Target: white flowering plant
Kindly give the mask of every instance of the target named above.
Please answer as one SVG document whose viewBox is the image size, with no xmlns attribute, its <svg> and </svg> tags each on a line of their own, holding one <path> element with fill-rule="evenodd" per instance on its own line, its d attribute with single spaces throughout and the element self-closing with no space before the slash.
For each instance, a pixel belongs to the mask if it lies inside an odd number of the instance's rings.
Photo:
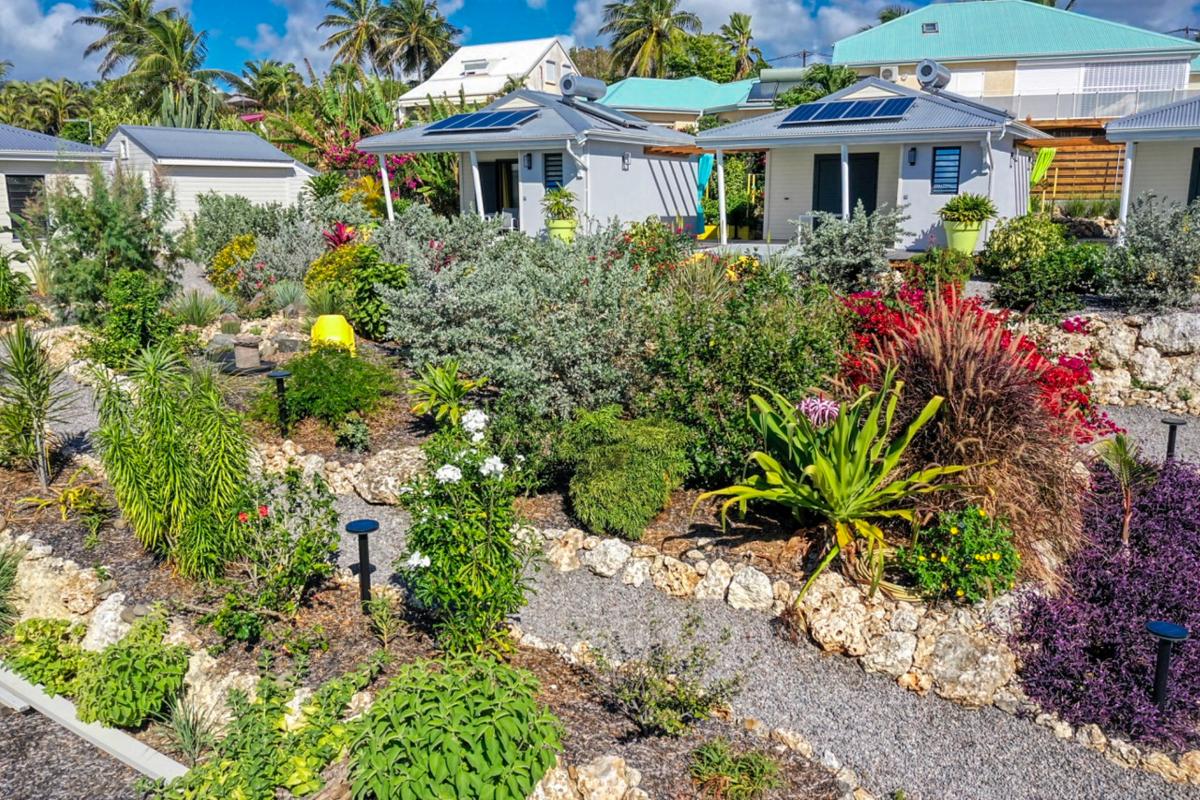
<svg viewBox="0 0 1200 800">
<path fill-rule="evenodd" d="M 502 644 L 506 618 L 524 606 L 526 587 L 524 567 L 532 554 L 527 542 L 519 541 L 516 532 L 520 524 L 513 505 L 524 472 L 520 463 L 508 463 L 483 441 L 472 440 L 486 431 L 486 415 L 473 417 L 468 410 L 457 427 L 443 428 L 424 447 L 429 468 L 409 485 L 400 497 L 412 517 L 405 551 L 395 563 L 418 604 L 429 612 L 432 624 L 442 646 L 451 651 L 488 649 Z"/>
</svg>

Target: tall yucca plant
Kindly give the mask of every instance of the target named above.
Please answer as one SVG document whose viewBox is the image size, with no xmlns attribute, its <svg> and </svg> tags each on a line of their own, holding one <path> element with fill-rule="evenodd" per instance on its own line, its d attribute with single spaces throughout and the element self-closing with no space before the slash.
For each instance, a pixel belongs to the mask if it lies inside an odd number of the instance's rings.
<svg viewBox="0 0 1200 800">
<path fill-rule="evenodd" d="M 65 368 L 53 365 L 46 350 L 22 321 L 18 321 L 12 330 L 0 337 L 0 433 L 6 441 L 2 444 L 18 458 L 28 463 L 36 474 L 43 490 L 47 490 L 50 482 L 51 441 L 50 425 L 61 420 L 61 411 L 70 393 L 64 390 L 60 380 Z"/>
<path fill-rule="evenodd" d="M 842 404 L 831 424 L 816 424 L 783 396 L 773 392 L 771 401 L 753 394 L 751 420 L 762 438 L 764 449 L 749 456 L 763 472 L 739 484 L 701 495 L 701 500 L 718 496 L 730 497 L 722 506 L 723 517 L 735 503 L 744 512 L 750 500 L 766 500 L 786 506 L 798 515 L 803 511 L 825 517 L 833 528 L 826 555 L 802 588 L 801 595 L 835 558 L 843 553 L 849 572 L 861 576 L 866 572 L 872 583 L 898 595 L 903 590 L 881 581 L 887 547 L 883 530 L 872 520 L 894 518 L 914 520 L 914 511 L 906 504 L 917 495 L 938 491 L 945 486 L 934 482 L 966 468 L 961 466 L 931 466 L 902 478 L 894 474 L 910 442 L 939 410 L 944 398 L 935 395 L 916 418 L 897 438 L 892 435 L 893 420 L 903 385 L 894 380 L 894 370 L 887 371 L 878 392 L 865 388 L 855 401 Z M 859 559 L 860 540 L 866 547 L 866 562 Z"/>
<path fill-rule="evenodd" d="M 179 572 L 189 577 L 214 578 L 235 549 L 235 519 L 248 469 L 248 443 L 237 414 L 225 405 L 211 372 L 194 372 L 171 347 L 160 346 L 144 351 L 132 361 L 128 373 L 128 388 L 112 380 L 103 382 L 99 394 L 100 427 L 97 436 L 101 458 L 120 507 L 144 547 L 173 561 Z"/>
</svg>

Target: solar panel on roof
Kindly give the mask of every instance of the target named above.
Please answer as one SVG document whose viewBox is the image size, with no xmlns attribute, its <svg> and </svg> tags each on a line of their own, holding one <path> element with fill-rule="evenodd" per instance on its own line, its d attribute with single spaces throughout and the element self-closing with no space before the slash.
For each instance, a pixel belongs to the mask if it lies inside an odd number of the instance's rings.
<svg viewBox="0 0 1200 800">
<path fill-rule="evenodd" d="M 455 132 L 468 130 L 478 132 L 504 130 L 516 127 L 526 122 L 538 113 L 538 109 L 522 109 L 518 110 L 467 113 L 455 115 L 431 124 L 425 129 L 425 133 Z"/>
<path fill-rule="evenodd" d="M 897 98 L 886 100 L 876 114 L 874 118 L 894 117 L 903 116 L 915 102 L 915 98 L 907 97 L 905 98 Z"/>
<path fill-rule="evenodd" d="M 811 103 L 798 106 L 790 113 L 785 117 L 781 124 L 794 124 L 804 122 L 810 119 L 820 109 L 823 104 L 817 103 Z"/>
<path fill-rule="evenodd" d="M 824 103 L 822 108 L 811 118 L 814 122 L 835 120 L 840 118 L 853 106 L 853 102 L 841 101 Z"/>
<path fill-rule="evenodd" d="M 916 98 L 907 97 L 901 98 L 848 101 L 816 102 L 798 106 L 780 122 L 780 126 L 823 123 L 860 121 L 875 121 L 899 118 L 914 104 Z"/>
</svg>

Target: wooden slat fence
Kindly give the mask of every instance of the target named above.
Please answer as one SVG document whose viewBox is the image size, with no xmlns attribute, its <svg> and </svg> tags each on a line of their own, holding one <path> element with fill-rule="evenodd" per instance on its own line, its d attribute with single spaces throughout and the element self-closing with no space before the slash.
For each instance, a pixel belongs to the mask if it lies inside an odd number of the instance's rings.
<svg viewBox="0 0 1200 800">
<path fill-rule="evenodd" d="M 1045 179 L 1034 188 L 1032 194 L 1035 200 L 1043 198 L 1047 202 L 1072 198 L 1101 198 L 1118 196 L 1121 190 L 1124 144 L 1112 143 L 1101 137 L 1075 137 L 1025 141 L 1026 145 L 1036 150 L 1046 146 L 1056 148 L 1056 154 Z"/>
</svg>

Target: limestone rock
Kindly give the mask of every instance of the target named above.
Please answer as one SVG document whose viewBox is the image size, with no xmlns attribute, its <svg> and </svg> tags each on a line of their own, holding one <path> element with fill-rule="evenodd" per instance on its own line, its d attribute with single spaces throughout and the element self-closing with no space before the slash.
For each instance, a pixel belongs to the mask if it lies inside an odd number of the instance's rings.
<svg viewBox="0 0 1200 800">
<path fill-rule="evenodd" d="M 650 800 L 650 796 L 643 790 L 635 787 L 628 790 L 623 799 L 624 800 Z"/>
<path fill-rule="evenodd" d="M 869 629 L 869 615 L 861 593 L 857 589 L 846 584 L 843 577 L 827 569 L 813 582 L 808 591 L 800 601 L 799 607 L 809 634 L 824 650 L 860 657 L 868 651 L 868 638 L 874 632 Z"/>
<path fill-rule="evenodd" d="M 942 697 L 971 706 L 990 705 L 997 690 L 1009 682 L 1015 674 L 1016 658 L 1006 646 L 989 638 L 956 631 L 947 631 L 937 637 L 929 670 L 934 682 L 934 690 Z"/>
<path fill-rule="evenodd" d="M 256 675 L 243 673 L 237 670 L 226 672 L 220 671 L 216 660 L 203 649 L 192 653 L 184 680 L 184 684 L 187 689 L 187 699 L 197 708 L 208 715 L 219 728 L 228 724 L 232 718 L 226 702 L 230 692 L 235 689 L 241 689 L 250 699 L 254 697 L 257 680 Z"/>
<path fill-rule="evenodd" d="M 556 570 L 560 572 L 567 572 L 577 570 L 582 566 L 577 552 L 582 546 L 584 534 L 580 529 L 569 529 L 563 535 L 551 542 L 545 549 L 545 556 L 548 563 Z"/>
<path fill-rule="evenodd" d="M 1163 387 L 1170 383 L 1173 377 L 1173 370 L 1170 362 L 1165 359 L 1156 349 L 1148 347 L 1138 348 L 1136 353 L 1129 360 L 1129 368 L 1132 376 L 1144 384 L 1157 387 Z"/>
<path fill-rule="evenodd" d="M 863 667 L 869 671 L 884 673 L 894 678 L 898 678 L 908 672 L 912 666 L 913 658 L 917 643 L 917 637 L 913 633 L 901 631 L 890 631 L 871 641 L 870 649 L 862 659 Z"/>
<path fill-rule="evenodd" d="M 1138 336 L 1138 329 L 1122 324 L 1112 324 L 1099 331 L 1096 337 L 1096 358 L 1098 366 L 1105 369 L 1116 369 L 1121 367 L 1136 351 Z"/>
<path fill-rule="evenodd" d="M 928 674 L 915 671 L 911 671 L 901 676 L 897 679 L 897 684 L 902 688 L 906 690 L 915 692 L 919 695 L 924 696 L 928 693 L 932 686 L 932 679 Z"/>
<path fill-rule="evenodd" d="M 1109 740 L 1105 756 L 1119 765 L 1129 768 L 1133 768 L 1137 766 L 1141 755 L 1139 749 L 1134 745 L 1122 739 L 1114 738 Z"/>
<path fill-rule="evenodd" d="M 633 548 L 618 539 L 606 539 L 584 554 L 582 561 L 593 573 L 605 577 L 612 577 L 622 568 L 630 557 Z"/>
<path fill-rule="evenodd" d="M 371 504 L 397 504 L 402 488 L 425 466 L 425 456 L 420 447 L 411 446 L 384 450 L 373 455 L 364 462 L 362 472 L 358 477 L 354 487 L 360 497 Z"/>
<path fill-rule="evenodd" d="M 812 758 L 813 750 L 811 743 L 801 734 L 795 731 L 789 729 L 777 728 L 772 731 L 770 735 L 771 740 L 783 745 L 788 749 L 801 755 L 806 758 Z"/>
<path fill-rule="evenodd" d="M 1179 767 L 1186 775 L 1191 783 L 1196 784 L 1200 784 L 1200 750 L 1191 750 L 1180 756 L 1178 761 Z"/>
<path fill-rule="evenodd" d="M 1089 723 L 1080 726 L 1075 733 L 1075 740 L 1081 744 L 1092 749 L 1102 751 L 1107 745 L 1107 738 L 1098 725 Z"/>
<path fill-rule="evenodd" d="M 1156 316 L 1149 319 L 1140 331 L 1140 342 L 1144 345 L 1152 347 L 1163 355 L 1186 355 L 1195 352 L 1200 346 L 1200 313 L 1188 312 L 1178 312 Z"/>
<path fill-rule="evenodd" d="M 15 588 L 21 620 L 36 618 L 62 618 L 81 623 L 99 602 L 100 581 L 93 570 L 82 570 L 75 566 L 68 567 L 61 559 L 47 557 L 35 560 L 25 559 L 18 566 Z"/>
<path fill-rule="evenodd" d="M 598 758 L 576 769 L 576 785 L 582 800 L 623 800 L 629 790 L 637 787 L 641 779 L 639 772 L 626 764 L 623 758 L 613 755 Z"/>
<path fill-rule="evenodd" d="M 118 592 L 109 595 L 96 608 L 92 615 L 85 635 L 81 643 L 82 649 L 94 652 L 99 652 L 109 645 L 118 641 L 130 630 L 131 625 L 122 619 L 123 604 L 126 596 L 122 593 Z"/>
<path fill-rule="evenodd" d="M 653 563 L 653 559 L 649 558 L 633 558 L 628 562 L 622 577 L 622 584 L 641 587 L 650 577 Z"/>
<path fill-rule="evenodd" d="M 672 557 L 663 557 L 661 564 L 656 560 L 651 575 L 654 586 L 665 593 L 673 596 L 682 597 L 691 596 L 700 581 L 700 577 L 690 565 Z"/>
<path fill-rule="evenodd" d="M 1141 760 L 1141 767 L 1146 770 L 1161 777 L 1169 782 L 1178 783 L 1187 782 L 1188 778 L 1186 770 L 1182 769 L 1168 756 L 1161 752 L 1152 752 L 1144 755 Z"/>
<path fill-rule="evenodd" d="M 903 603 L 898 603 L 890 618 L 889 624 L 893 631 L 906 632 L 913 632 L 917 630 L 921 617 L 921 613 L 915 605 Z"/>
<path fill-rule="evenodd" d="M 530 796 L 528 800 L 579 800 L 579 795 L 567 769 L 563 767 L 561 763 L 546 772 L 541 780 Z"/>
<path fill-rule="evenodd" d="M 752 567 L 746 567 L 734 575 L 729 585 L 727 596 L 727 601 L 730 606 L 737 609 L 747 609 L 761 611 L 769 611 L 774 601 L 774 592 L 770 578 L 760 571 Z"/>
<path fill-rule="evenodd" d="M 709 599 L 724 600 L 726 592 L 733 577 L 733 571 L 729 564 L 720 558 L 709 564 L 706 572 L 696 588 L 694 595 L 697 599 Z"/>
</svg>

